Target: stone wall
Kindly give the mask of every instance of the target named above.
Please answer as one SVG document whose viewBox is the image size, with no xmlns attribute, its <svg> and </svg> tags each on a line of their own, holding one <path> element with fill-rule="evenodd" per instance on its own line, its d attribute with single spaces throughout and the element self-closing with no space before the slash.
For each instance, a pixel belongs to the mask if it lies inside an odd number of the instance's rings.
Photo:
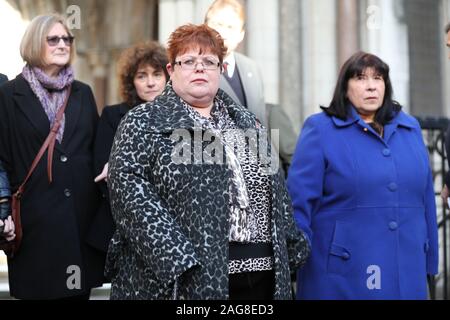
<svg viewBox="0 0 450 320">
<path fill-rule="evenodd" d="M 24 19 L 31 20 L 34 16 L 45 13 L 56 12 L 66 15 L 72 21 L 74 11 L 68 10 L 70 6 L 77 6 L 81 24 L 72 30 L 75 36 L 78 55 L 75 64 L 76 78 L 90 84 L 95 93 L 99 111 L 107 104 L 113 104 L 121 101 L 118 92 L 117 70 L 116 69 L 117 59 L 122 50 L 138 42 L 157 39 L 158 21 L 158 0 L 70 0 L 6 0 L 21 12 Z"/>
</svg>

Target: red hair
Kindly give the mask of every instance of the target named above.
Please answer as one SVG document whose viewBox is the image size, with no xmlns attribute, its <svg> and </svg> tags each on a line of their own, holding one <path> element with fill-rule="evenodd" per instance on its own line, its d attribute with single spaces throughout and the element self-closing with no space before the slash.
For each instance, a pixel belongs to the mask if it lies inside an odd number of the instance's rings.
<svg viewBox="0 0 450 320">
<path fill-rule="evenodd" d="M 197 25 L 191 24 L 187 24 L 177 28 L 171 35 L 169 39 L 167 51 L 169 60 L 172 65 L 174 65 L 176 57 L 190 50 L 198 49 L 200 54 L 207 52 L 217 55 L 221 64 L 223 63 L 223 59 L 227 51 L 227 49 L 222 38 L 219 33 L 205 24 Z"/>
</svg>

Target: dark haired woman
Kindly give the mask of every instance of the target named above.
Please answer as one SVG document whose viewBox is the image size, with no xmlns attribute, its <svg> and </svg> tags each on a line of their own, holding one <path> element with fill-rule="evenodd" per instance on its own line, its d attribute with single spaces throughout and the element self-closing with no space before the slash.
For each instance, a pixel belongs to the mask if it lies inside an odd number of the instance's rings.
<svg viewBox="0 0 450 320">
<path fill-rule="evenodd" d="M 306 265 L 299 271 L 297 297 L 301 299 L 427 299 L 427 274 L 436 274 L 438 267 L 438 244 L 435 201 L 432 177 L 427 153 L 418 122 L 412 117 L 401 111 L 401 106 L 392 100 L 392 91 L 388 65 L 374 55 L 360 52 L 352 56 L 342 67 L 332 102 L 323 112 L 310 117 L 305 122 L 288 177 L 288 187 L 292 198 L 297 226 L 306 232 L 313 249 Z"/>
</svg>

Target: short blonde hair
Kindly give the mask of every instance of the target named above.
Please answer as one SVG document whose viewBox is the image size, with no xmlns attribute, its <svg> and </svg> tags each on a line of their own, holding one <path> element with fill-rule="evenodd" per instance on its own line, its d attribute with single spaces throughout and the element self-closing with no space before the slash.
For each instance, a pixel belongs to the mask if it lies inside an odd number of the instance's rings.
<svg viewBox="0 0 450 320">
<path fill-rule="evenodd" d="M 72 35 L 64 17 L 58 14 L 50 14 L 46 15 L 39 15 L 32 20 L 26 30 L 20 45 L 20 53 L 23 60 L 31 66 L 36 67 L 41 67 L 45 65 L 44 56 L 45 45 L 47 40 L 46 38 L 51 29 L 55 24 L 60 23 L 66 30 L 69 36 L 73 36 Z M 70 53 L 70 58 L 68 65 L 72 64 L 75 57 L 75 43 L 72 43 Z"/>
</svg>

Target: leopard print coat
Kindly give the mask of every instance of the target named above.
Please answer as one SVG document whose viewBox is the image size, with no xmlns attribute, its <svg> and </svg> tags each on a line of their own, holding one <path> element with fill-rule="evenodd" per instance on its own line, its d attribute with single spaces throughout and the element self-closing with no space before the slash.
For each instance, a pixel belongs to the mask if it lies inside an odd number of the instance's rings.
<svg viewBox="0 0 450 320">
<path fill-rule="evenodd" d="M 108 181 L 113 215 L 117 228 L 109 247 L 105 272 L 112 280 L 111 299 L 174 299 L 174 287 L 178 287 L 176 299 L 228 299 L 228 283 L 229 187 L 231 173 L 226 165 L 212 164 L 187 164 L 174 162 L 171 157 L 177 142 L 170 137 L 176 129 L 185 129 L 195 136 L 195 125 L 182 103 L 181 98 L 174 93 L 170 81 L 164 91 L 154 102 L 142 105 L 131 110 L 121 123 L 117 132 L 110 157 Z M 272 192 L 271 232 L 274 256 L 275 286 L 274 299 L 291 299 L 290 273 L 305 262 L 310 250 L 309 245 L 302 232 L 297 229 L 294 222 L 290 202 L 282 175 L 278 173 L 271 176 Z M 236 103 L 220 89 L 215 98 L 222 100 L 235 123 L 242 129 L 257 128 L 259 124 L 254 115 Z M 203 149 L 208 146 L 208 142 L 203 142 Z"/>
</svg>

